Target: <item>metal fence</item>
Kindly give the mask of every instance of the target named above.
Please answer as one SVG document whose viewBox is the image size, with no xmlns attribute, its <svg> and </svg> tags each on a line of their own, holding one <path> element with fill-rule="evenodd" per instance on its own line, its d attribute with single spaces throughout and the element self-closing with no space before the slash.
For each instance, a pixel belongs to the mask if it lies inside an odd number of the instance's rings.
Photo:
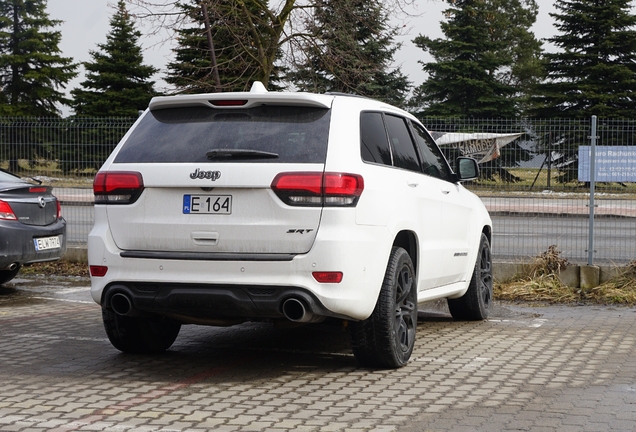
<svg viewBox="0 0 636 432">
<path fill-rule="evenodd" d="M 93 201 L 92 184 L 94 175 L 136 119 L 137 118 L 69 118 L 65 119 L 51 118 L 0 117 L 0 168 L 6 169 L 26 178 L 31 178 L 54 187 L 54 194 L 62 201 L 62 212 L 67 221 L 67 238 L 69 245 L 86 245 L 87 236 L 93 224 Z"/>
<path fill-rule="evenodd" d="M 594 218 L 590 218 L 590 197 L 589 160 L 590 153 L 584 151 L 591 138 L 591 119 L 521 119 L 423 118 L 423 123 L 429 128 L 451 162 L 457 155 L 470 155 L 480 160 L 481 176 L 479 180 L 465 185 L 481 197 L 491 213 L 494 223 L 493 255 L 499 261 L 522 261 L 546 251 L 550 245 L 556 245 L 565 259 L 580 263 L 587 261 L 590 235 L 590 220 L 594 227 L 594 263 L 626 263 L 636 258 L 636 120 L 598 120 L 596 136 L 597 154 L 602 153 L 597 165 L 603 175 L 595 185 Z M 0 118 L 0 167 L 13 171 L 24 177 L 32 177 L 54 186 L 56 195 L 62 200 L 64 215 L 68 221 L 68 239 L 71 244 L 84 245 L 93 222 L 91 185 L 94 174 L 136 118 L 71 118 L 67 119 L 17 118 Z M 617 157 L 608 158 L 608 152 Z"/>
<path fill-rule="evenodd" d="M 122 137 L 137 118 L 68 118 L 64 119 L 52 118 L 0 117 L 0 166 L 24 174 L 51 176 L 54 181 L 73 183 L 80 179 L 91 178 Z"/>
<path fill-rule="evenodd" d="M 480 157 L 496 146 L 494 135 L 518 135 L 514 140 L 497 149 L 499 157 L 481 163 L 482 175 L 479 181 L 466 186 L 482 197 L 490 211 L 494 221 L 493 253 L 497 260 L 524 260 L 547 250 L 550 245 L 557 245 L 563 256 L 573 262 L 588 262 L 591 226 L 593 227 L 593 262 L 597 264 L 608 263 L 625 263 L 636 259 L 636 148 L 636 120 L 598 120 L 596 133 L 597 157 L 594 217 L 590 219 L 590 182 L 589 171 L 590 151 L 584 151 L 591 141 L 592 119 L 522 119 L 502 120 L 460 119 L 422 119 L 425 125 L 440 136 L 444 133 L 467 134 L 463 143 L 440 146 L 451 161 L 460 153 Z"/>
</svg>

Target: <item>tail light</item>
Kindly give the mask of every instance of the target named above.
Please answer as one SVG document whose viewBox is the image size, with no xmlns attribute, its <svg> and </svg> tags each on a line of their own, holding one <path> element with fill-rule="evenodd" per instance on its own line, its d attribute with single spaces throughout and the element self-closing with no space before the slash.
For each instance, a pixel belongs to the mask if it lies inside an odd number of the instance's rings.
<svg viewBox="0 0 636 432">
<path fill-rule="evenodd" d="M 94 179 L 93 188 L 95 199 L 95 204 L 130 204 L 135 202 L 139 197 L 143 191 L 144 187 L 142 175 L 138 172 L 98 172 Z"/>
<path fill-rule="evenodd" d="M 56 200 L 57 210 L 57 219 L 60 219 L 62 217 L 62 213 L 61 204 L 59 200 Z"/>
<path fill-rule="evenodd" d="M 17 220 L 17 218 L 15 214 L 10 206 L 7 202 L 0 200 L 0 220 Z"/>
<path fill-rule="evenodd" d="M 355 207 L 364 187 L 363 177 L 356 174 L 338 173 L 328 172 L 324 173 L 316 172 L 291 172 L 289 173 L 281 173 L 276 176 L 271 184 L 271 188 L 282 201 L 289 205 L 297 206 Z"/>
<path fill-rule="evenodd" d="M 108 267 L 106 266 L 102 266 L 90 265 L 89 267 L 90 275 L 93 277 L 104 277 L 108 271 Z"/>
</svg>

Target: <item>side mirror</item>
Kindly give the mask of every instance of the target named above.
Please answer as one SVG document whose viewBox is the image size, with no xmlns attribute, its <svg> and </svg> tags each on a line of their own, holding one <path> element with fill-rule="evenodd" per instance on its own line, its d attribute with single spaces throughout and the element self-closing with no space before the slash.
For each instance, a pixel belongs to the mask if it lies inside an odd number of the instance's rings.
<svg viewBox="0 0 636 432">
<path fill-rule="evenodd" d="M 467 157 L 459 157 L 456 161 L 456 173 L 458 181 L 466 181 L 473 180 L 479 177 L 479 169 L 477 161 L 475 159 Z"/>
</svg>

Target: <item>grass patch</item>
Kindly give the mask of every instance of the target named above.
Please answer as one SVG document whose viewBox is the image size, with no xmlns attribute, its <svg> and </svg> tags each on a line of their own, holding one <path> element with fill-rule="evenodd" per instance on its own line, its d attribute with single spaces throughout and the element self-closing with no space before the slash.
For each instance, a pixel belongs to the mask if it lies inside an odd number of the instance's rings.
<svg viewBox="0 0 636 432">
<path fill-rule="evenodd" d="M 494 295 L 497 300 L 530 302 L 563 303 L 577 303 L 581 302 L 581 290 L 577 288 L 572 288 L 562 283 L 556 275 L 546 275 L 536 278 L 523 277 L 506 283 L 496 283 L 494 289 Z"/>
<path fill-rule="evenodd" d="M 508 182 L 503 180 L 497 175 L 490 179 L 481 178 L 475 181 L 465 183 L 466 187 L 479 195 L 500 195 L 510 196 L 516 194 L 523 196 L 529 192 L 541 194 L 542 198 L 548 198 L 551 196 L 543 192 L 549 191 L 555 194 L 552 198 L 559 198 L 560 193 L 589 195 L 589 184 L 575 179 L 564 183 L 560 178 L 562 173 L 555 169 L 551 169 L 549 182 L 547 169 L 529 168 L 505 168 L 508 173 L 519 180 L 514 182 Z M 595 184 L 596 194 L 618 195 L 626 199 L 636 199 L 636 183 L 598 182 Z"/>
<path fill-rule="evenodd" d="M 636 261 L 632 261 L 623 271 L 620 275 L 603 284 L 584 293 L 584 296 L 593 300 L 598 304 L 611 304 L 631 306 L 636 305 Z"/>
<path fill-rule="evenodd" d="M 537 257 L 528 267 L 526 274 L 518 277 L 508 282 L 495 284 L 494 291 L 495 298 L 499 300 L 519 302 L 537 302 L 555 304 L 584 304 L 636 306 L 636 261 L 633 261 L 625 267 L 619 275 L 596 287 L 588 290 L 570 287 L 562 283 L 558 275 L 561 270 L 566 268 L 568 264 L 567 260 L 561 257 L 556 246 L 550 246 L 548 250 Z"/>
<path fill-rule="evenodd" d="M 49 276 L 72 277 L 89 277 L 88 265 L 85 263 L 74 263 L 61 260 L 59 261 L 55 261 L 30 264 L 22 267 L 20 271 L 20 275 L 38 275 Z"/>
<path fill-rule="evenodd" d="M 20 159 L 18 162 L 18 170 L 12 172 L 26 180 L 31 179 L 41 181 L 44 185 L 58 187 L 77 187 L 88 188 L 92 187 L 93 179 L 97 170 L 88 168 L 78 171 L 76 170 L 72 173 L 64 173 L 58 166 L 57 161 L 50 161 L 42 159 L 31 161 Z M 0 168 L 9 170 L 9 161 L 0 162 Z"/>
</svg>

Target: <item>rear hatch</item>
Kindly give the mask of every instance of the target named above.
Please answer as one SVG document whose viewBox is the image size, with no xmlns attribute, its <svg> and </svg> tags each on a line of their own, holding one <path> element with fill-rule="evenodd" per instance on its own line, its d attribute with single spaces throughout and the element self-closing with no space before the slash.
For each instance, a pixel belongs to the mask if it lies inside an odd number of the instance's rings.
<svg viewBox="0 0 636 432">
<path fill-rule="evenodd" d="M 325 96 L 321 99 L 283 101 L 263 95 L 230 100 L 227 95 L 208 95 L 204 101 L 192 96 L 154 100 L 150 111 L 146 113 L 120 146 L 110 166 L 96 177 L 96 203 L 106 203 L 108 219 L 113 238 L 119 248 L 126 251 L 239 254 L 295 254 L 309 251 L 319 226 L 322 209 L 321 202 L 285 203 L 272 189 L 272 184 L 280 173 L 312 173 L 322 175 L 325 164 L 329 131 L 331 98 Z"/>
</svg>

